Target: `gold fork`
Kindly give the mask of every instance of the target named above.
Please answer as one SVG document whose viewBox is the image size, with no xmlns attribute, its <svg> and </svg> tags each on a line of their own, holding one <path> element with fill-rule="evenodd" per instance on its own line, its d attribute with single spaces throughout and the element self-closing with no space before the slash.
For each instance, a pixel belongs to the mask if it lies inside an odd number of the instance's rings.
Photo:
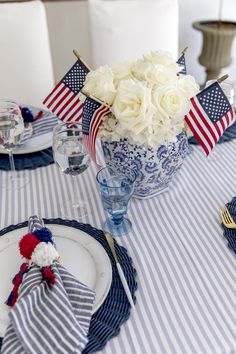
<svg viewBox="0 0 236 354">
<path fill-rule="evenodd" d="M 230 229 L 236 229 L 236 224 L 233 219 L 228 209 L 226 208 L 228 207 L 223 207 L 220 211 L 221 218 L 224 225 L 226 227 Z"/>
</svg>

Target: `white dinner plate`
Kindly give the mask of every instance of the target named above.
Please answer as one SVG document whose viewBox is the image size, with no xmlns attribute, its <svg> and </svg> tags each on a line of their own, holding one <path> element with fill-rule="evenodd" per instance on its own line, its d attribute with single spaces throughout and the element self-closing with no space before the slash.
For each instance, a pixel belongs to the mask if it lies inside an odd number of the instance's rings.
<svg viewBox="0 0 236 354">
<path fill-rule="evenodd" d="M 15 155 L 20 154 L 27 154 L 32 153 L 46 149 L 52 146 L 52 139 L 53 133 L 52 131 L 38 136 L 33 137 L 29 139 L 23 144 L 14 148 L 13 150 L 13 154 Z M 20 106 L 29 108 L 34 116 L 40 111 L 43 111 L 45 116 L 46 115 L 52 116 L 53 114 L 48 110 L 42 108 L 34 107 L 30 105 L 24 104 L 19 104 Z M 0 149 L 0 153 L 3 154 L 8 154 L 8 153 L 5 149 L 1 148 Z"/>
<path fill-rule="evenodd" d="M 33 137 L 26 141 L 24 144 L 13 149 L 13 154 L 17 155 L 18 154 L 27 154 L 43 150 L 48 148 L 52 146 L 52 142 L 53 132 L 49 132 L 35 137 Z M 0 149 L 0 153 L 3 154 L 8 154 L 8 153 L 5 149 L 1 148 Z"/>
<path fill-rule="evenodd" d="M 95 291 L 96 295 L 95 301 L 93 309 L 93 313 L 97 311 L 105 299 L 110 289 L 112 278 L 112 269 L 110 259 L 101 244 L 88 234 L 82 231 L 72 227 L 62 225 L 50 224 L 45 225 L 52 231 L 57 248 L 62 260 L 63 266 L 83 283 Z M 14 230 L 0 237 L 0 268 L 1 272 L 0 289 L 0 337 L 4 336 L 9 320 L 8 316 L 9 308 L 5 303 L 13 287 L 12 280 L 15 274 L 19 272 L 20 266 L 23 262 L 19 254 L 18 245 L 19 239 L 28 232 L 28 228 L 24 227 L 19 229 Z"/>
</svg>

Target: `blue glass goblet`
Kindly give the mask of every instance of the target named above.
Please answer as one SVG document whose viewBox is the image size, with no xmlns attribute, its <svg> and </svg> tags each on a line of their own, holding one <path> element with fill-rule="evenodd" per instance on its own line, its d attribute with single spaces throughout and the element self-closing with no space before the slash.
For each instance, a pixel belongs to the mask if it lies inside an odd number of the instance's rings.
<svg viewBox="0 0 236 354">
<path fill-rule="evenodd" d="M 127 213 L 129 202 L 134 190 L 134 186 L 136 178 L 136 174 L 128 168 L 122 170 L 116 171 L 108 167 L 106 167 L 98 172 L 96 178 L 100 188 L 100 192 L 104 209 L 108 213 L 110 217 L 106 220 L 103 227 L 105 231 L 109 232 L 114 236 L 120 236 L 128 233 L 132 227 L 131 221 L 123 216 Z"/>
</svg>

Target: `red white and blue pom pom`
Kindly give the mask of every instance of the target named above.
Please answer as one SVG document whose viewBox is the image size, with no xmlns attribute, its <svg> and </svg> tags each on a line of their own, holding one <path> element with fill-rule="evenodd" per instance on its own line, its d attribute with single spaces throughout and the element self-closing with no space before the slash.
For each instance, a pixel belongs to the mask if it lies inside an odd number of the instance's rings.
<svg viewBox="0 0 236 354">
<path fill-rule="evenodd" d="M 53 262 L 60 259 L 59 255 L 54 245 L 51 231 L 45 227 L 30 233 L 26 234 L 20 239 L 19 244 L 19 249 L 21 256 L 25 258 L 28 263 L 24 263 L 22 264 L 19 272 L 15 276 L 12 281 L 14 286 L 12 291 L 7 299 L 6 304 L 11 307 L 14 305 L 17 300 L 18 296 L 19 288 L 21 284 L 23 279 L 23 275 L 28 272 L 30 268 L 30 264 L 35 264 L 41 268 L 42 276 L 42 281 L 44 281 L 51 287 L 55 282 L 55 276 L 51 268 Z"/>
<path fill-rule="evenodd" d="M 39 241 L 48 243 L 49 242 L 53 244 L 52 232 L 47 228 L 45 227 L 42 228 L 34 231 L 33 233 L 37 238 Z"/>
<path fill-rule="evenodd" d="M 34 121 L 34 117 L 30 109 L 26 107 L 20 107 L 22 116 L 24 121 L 24 123 L 32 123 Z"/>
<path fill-rule="evenodd" d="M 34 234 L 30 233 L 25 235 L 20 239 L 19 246 L 20 254 L 29 261 L 31 258 L 31 256 L 35 248 L 40 242 L 38 239 Z"/>
<path fill-rule="evenodd" d="M 21 112 L 24 122 L 24 123 L 28 124 L 26 123 L 31 123 L 38 120 L 39 119 L 44 115 L 44 112 L 41 110 L 34 116 L 31 111 L 28 107 L 20 107 Z"/>
<path fill-rule="evenodd" d="M 50 243 L 42 242 L 40 242 L 35 248 L 31 256 L 31 261 L 35 264 L 42 268 L 43 267 L 47 267 L 51 265 L 59 256 L 59 255 L 57 251 L 54 246 Z"/>
</svg>

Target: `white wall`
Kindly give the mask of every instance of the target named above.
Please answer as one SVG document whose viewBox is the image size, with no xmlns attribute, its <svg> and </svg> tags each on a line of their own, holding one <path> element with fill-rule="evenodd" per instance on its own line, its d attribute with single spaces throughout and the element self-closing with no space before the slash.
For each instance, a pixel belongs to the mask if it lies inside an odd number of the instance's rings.
<svg viewBox="0 0 236 354">
<path fill-rule="evenodd" d="M 87 1 L 52 1 L 45 4 L 48 20 L 55 75 L 57 81 L 61 78 L 75 61 L 72 49 L 78 49 L 84 59 L 91 65 L 91 50 L 89 40 L 88 9 L 88 5 Z M 192 28 L 192 23 L 197 20 L 214 19 L 218 17 L 218 5 L 220 0 L 179 0 L 179 46 L 180 50 L 186 46 L 190 47 L 186 58 L 188 70 L 190 74 L 194 75 L 198 82 L 201 83 L 204 81 L 204 68 L 198 62 L 198 58 L 200 54 L 202 42 L 202 34 Z M 223 19 L 228 19 L 236 21 L 236 0 L 225 0 L 223 11 Z M 233 61 L 230 67 L 223 70 L 224 73 L 229 73 L 233 81 L 236 81 L 236 38 L 233 47 Z M 125 9 L 125 0 L 124 1 L 124 11 Z"/>
<path fill-rule="evenodd" d="M 75 61 L 76 58 L 72 52 L 73 49 L 77 49 L 85 60 L 91 65 L 91 58 L 89 38 L 88 13 L 88 5 L 87 1 L 52 1 L 50 2 L 44 2 L 45 5 L 47 16 L 49 32 L 54 69 L 56 81 L 60 80 L 69 69 Z"/>
</svg>

